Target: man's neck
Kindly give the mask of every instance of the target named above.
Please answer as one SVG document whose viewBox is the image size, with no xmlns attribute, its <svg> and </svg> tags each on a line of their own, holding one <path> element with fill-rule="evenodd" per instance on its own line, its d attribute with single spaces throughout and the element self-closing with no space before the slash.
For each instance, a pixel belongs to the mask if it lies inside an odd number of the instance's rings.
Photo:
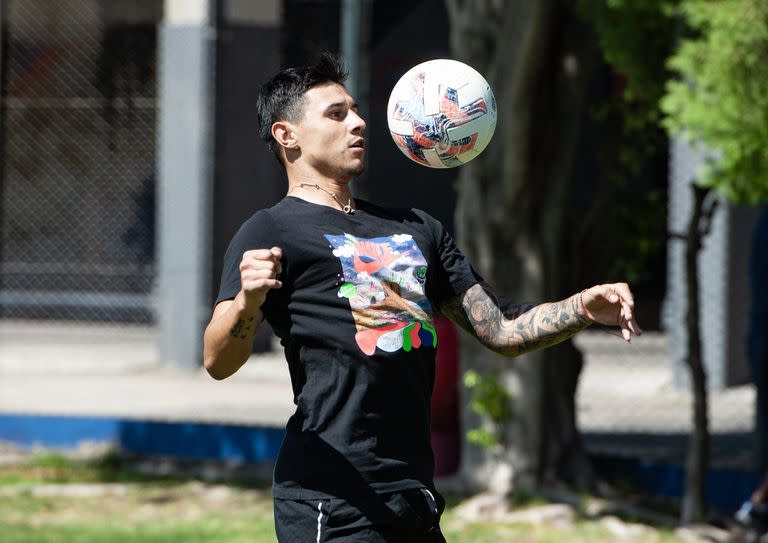
<svg viewBox="0 0 768 543">
<path fill-rule="evenodd" d="M 310 202 L 340 209 L 347 207 L 354 209 L 355 207 L 349 186 L 349 181 L 345 180 L 337 180 L 331 179 L 321 176 L 289 176 L 289 186 L 287 195 L 294 196 Z"/>
</svg>

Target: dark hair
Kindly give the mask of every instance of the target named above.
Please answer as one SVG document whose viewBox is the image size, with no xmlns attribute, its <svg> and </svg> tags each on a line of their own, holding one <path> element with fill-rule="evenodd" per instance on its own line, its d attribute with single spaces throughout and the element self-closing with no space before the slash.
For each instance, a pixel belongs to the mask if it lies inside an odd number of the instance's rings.
<svg viewBox="0 0 768 543">
<path fill-rule="evenodd" d="M 304 95 L 310 88 L 327 83 L 334 83 L 343 84 L 348 75 L 339 57 L 331 53 L 324 52 L 313 66 L 284 69 L 259 88 L 256 103 L 260 135 L 281 164 L 280 147 L 272 136 L 271 129 L 273 123 L 286 120 L 296 122 L 303 113 L 302 108 Z"/>
</svg>

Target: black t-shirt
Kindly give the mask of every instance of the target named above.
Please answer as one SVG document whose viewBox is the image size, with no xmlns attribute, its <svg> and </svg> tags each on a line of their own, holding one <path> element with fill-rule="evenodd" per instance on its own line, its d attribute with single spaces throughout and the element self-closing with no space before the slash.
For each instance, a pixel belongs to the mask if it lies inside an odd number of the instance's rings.
<svg viewBox="0 0 768 543">
<path fill-rule="evenodd" d="M 271 208 L 259 211 L 244 223 L 232 240 L 225 257 L 218 302 L 234 298 L 241 288 L 239 266 L 244 251 L 279 246 L 282 250 L 282 288 L 269 291 L 261 310 L 281 341 L 289 367 L 296 411 L 289 420 L 274 472 L 274 497 L 290 499 L 344 498 L 432 485 L 434 462 L 430 442 L 430 401 L 434 380 L 437 339 L 433 322 L 433 310 L 441 301 L 464 292 L 480 280 L 440 223 L 420 210 L 388 210 L 360 200 L 353 214 L 288 196 Z"/>
</svg>

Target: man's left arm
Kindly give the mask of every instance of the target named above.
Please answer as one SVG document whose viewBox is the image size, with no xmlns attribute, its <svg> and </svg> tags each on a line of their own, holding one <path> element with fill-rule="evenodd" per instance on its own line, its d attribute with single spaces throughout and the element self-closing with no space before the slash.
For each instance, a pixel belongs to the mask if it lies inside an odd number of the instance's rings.
<svg viewBox="0 0 768 543">
<path fill-rule="evenodd" d="M 625 340 L 630 342 L 632 335 L 640 335 L 642 331 L 634 318 L 634 303 L 631 291 L 625 283 L 599 285 L 583 291 L 559 302 L 536 304 L 527 303 L 521 304 L 500 299 L 486 283 L 479 283 L 441 305 L 440 309 L 447 317 L 473 335 L 485 346 L 507 356 L 515 356 L 554 345 L 571 337 L 594 322 L 619 326 Z"/>
</svg>

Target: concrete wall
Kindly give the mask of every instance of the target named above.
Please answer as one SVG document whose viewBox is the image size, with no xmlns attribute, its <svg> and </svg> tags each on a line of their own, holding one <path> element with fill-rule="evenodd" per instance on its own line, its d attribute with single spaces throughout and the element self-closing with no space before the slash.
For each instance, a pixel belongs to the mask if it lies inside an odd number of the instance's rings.
<svg viewBox="0 0 768 543">
<path fill-rule="evenodd" d="M 701 332 L 704 364 L 708 375 L 708 387 L 714 391 L 748 382 L 749 378 L 745 349 L 749 300 L 748 279 L 748 251 L 756 215 L 756 210 L 731 206 L 722 199 L 713 220 L 711 232 L 705 240 L 700 255 L 700 284 Z M 687 297 L 684 271 L 685 245 L 683 241 L 672 239 L 668 242 L 668 287 L 663 309 L 663 323 L 670 336 L 670 355 L 676 385 L 684 387 L 689 386 L 689 371 L 685 361 L 687 351 L 685 323 L 687 312 Z M 685 234 L 689 220 L 692 202 L 691 181 L 697 178 L 699 166 L 713 155 L 704 150 L 696 149 L 679 139 L 674 139 L 670 154 L 669 229 L 671 233 Z"/>
</svg>

